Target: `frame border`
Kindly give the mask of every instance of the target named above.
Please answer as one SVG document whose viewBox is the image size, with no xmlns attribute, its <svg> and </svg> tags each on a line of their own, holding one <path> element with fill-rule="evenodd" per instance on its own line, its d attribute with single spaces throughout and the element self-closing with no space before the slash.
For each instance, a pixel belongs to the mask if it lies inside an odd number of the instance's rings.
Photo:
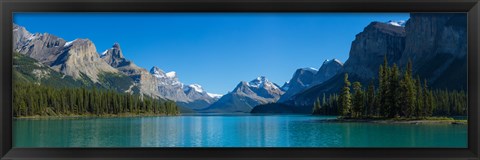
<svg viewBox="0 0 480 160">
<path fill-rule="evenodd" d="M 2 0 L 0 4 L 1 44 L 0 42 L 1 59 L 0 70 L 2 74 L 0 81 L 0 158 L 5 159 L 172 159 L 176 160 L 199 159 L 210 159 L 214 160 L 227 159 L 235 160 L 256 159 L 294 159 L 298 160 L 317 159 L 420 159 L 471 160 L 480 159 L 479 101 L 480 97 L 480 75 L 479 71 L 480 53 L 480 25 L 480 4 L 478 0 L 334 0 L 199 0 L 80 0 Z M 12 40 L 12 12 L 468 12 L 468 98 L 469 102 L 468 119 L 468 149 L 426 148 L 12 148 Z"/>
</svg>

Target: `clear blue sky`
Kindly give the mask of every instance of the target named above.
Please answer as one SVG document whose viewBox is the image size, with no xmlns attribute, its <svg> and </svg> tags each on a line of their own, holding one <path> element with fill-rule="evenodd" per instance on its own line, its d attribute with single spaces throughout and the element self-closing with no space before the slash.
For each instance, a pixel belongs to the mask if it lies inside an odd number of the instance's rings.
<svg viewBox="0 0 480 160">
<path fill-rule="evenodd" d="M 249 81 L 259 76 L 264 75 L 270 80 L 280 85 L 289 80 L 297 68 L 310 67 L 319 68 L 325 59 L 337 58 L 343 62 L 347 60 L 351 44 L 357 34 L 372 21 L 408 20 L 409 13 L 260 13 L 132 13 L 15 13 L 14 18 L 14 23 L 24 26 L 32 33 L 43 33 L 47 32 L 63 38 L 68 41 L 78 38 L 87 38 L 93 41 L 99 53 L 111 47 L 113 43 L 118 42 L 122 48 L 126 58 L 132 60 L 138 65 L 149 70 L 153 66 L 157 66 L 166 71 L 176 71 L 180 81 L 186 84 L 197 83 L 203 86 L 207 92 L 224 94 L 231 90 L 241 81 Z"/>
</svg>

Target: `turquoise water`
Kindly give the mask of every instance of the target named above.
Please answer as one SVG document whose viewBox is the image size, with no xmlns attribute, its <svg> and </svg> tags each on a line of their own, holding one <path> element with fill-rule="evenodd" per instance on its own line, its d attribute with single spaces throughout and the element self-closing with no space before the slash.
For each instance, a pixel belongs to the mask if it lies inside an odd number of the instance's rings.
<svg viewBox="0 0 480 160">
<path fill-rule="evenodd" d="M 143 117 L 111 118 L 74 118 L 52 119 L 14 119 L 14 147 L 448 147 L 463 148 L 467 147 L 467 125 L 437 124 L 386 124 L 364 123 L 342 123 L 324 122 L 320 120 L 336 117 L 301 115 L 266 115 L 262 116 L 248 115 L 185 115 L 181 116 Z"/>
</svg>

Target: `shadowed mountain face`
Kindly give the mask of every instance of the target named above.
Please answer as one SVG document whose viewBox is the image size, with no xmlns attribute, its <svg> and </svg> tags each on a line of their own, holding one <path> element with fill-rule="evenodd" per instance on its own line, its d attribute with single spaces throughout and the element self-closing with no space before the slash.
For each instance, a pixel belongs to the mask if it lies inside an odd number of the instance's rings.
<svg viewBox="0 0 480 160">
<path fill-rule="evenodd" d="M 255 79 L 249 82 L 245 82 L 243 81 L 238 84 L 233 91 L 223 96 L 216 102 L 206 109 L 202 110 L 202 112 L 240 112 L 249 113 L 252 109 L 254 107 L 261 104 L 272 103 L 277 101 L 284 92 L 277 85 L 272 82 L 268 81 L 268 79 L 262 76 Z"/>
<path fill-rule="evenodd" d="M 318 84 L 320 84 L 328 80 L 340 72 L 343 68 L 343 64 L 340 60 L 336 59 L 332 59 L 330 60 L 325 60 L 322 65 L 318 71 L 315 75 L 312 83 L 313 85 Z"/>
<path fill-rule="evenodd" d="M 344 64 L 337 59 L 333 59 L 329 60 L 325 60 L 319 70 L 312 68 L 305 68 L 297 69 L 290 81 L 282 86 L 282 89 L 286 92 L 281 97 L 278 102 L 283 102 L 288 100 L 294 95 L 305 90 L 306 89 L 317 84 L 320 84 L 327 80 L 331 78 L 341 71 Z"/>
<path fill-rule="evenodd" d="M 343 85 L 343 74 L 348 73 L 350 82 L 358 81 L 363 84 L 367 84 L 371 81 L 377 82 L 379 66 L 383 63 L 384 56 L 386 56 L 389 64 L 396 64 L 403 69 L 410 58 L 413 63 L 413 74 L 419 76 L 423 79 L 427 77 L 430 88 L 466 90 L 467 85 L 467 37 L 466 14 L 457 14 L 453 13 L 445 14 L 412 13 L 410 18 L 405 24 L 373 22 L 366 27 L 363 32 L 357 34 L 351 46 L 349 58 L 337 74 L 324 82 L 310 87 L 290 97 L 290 100 L 282 102 L 281 107 L 285 108 L 285 106 L 294 107 L 287 110 L 297 113 L 310 113 L 313 103 L 317 97 L 322 97 L 324 94 L 337 93 Z M 265 105 L 260 109 L 255 110 L 269 113 L 268 109 L 275 110 L 275 105 Z"/>
</svg>

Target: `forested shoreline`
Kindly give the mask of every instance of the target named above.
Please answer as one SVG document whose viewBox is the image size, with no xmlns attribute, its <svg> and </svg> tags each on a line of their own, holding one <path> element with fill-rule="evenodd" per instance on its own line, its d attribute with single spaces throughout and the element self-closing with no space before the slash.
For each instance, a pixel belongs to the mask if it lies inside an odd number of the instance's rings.
<svg viewBox="0 0 480 160">
<path fill-rule="evenodd" d="M 13 98 L 13 117 L 20 117 L 43 116 L 67 116 L 86 115 L 99 116 L 125 114 L 138 115 L 142 115 L 146 114 L 151 115 L 175 115 L 179 114 L 179 109 L 175 102 L 167 100 L 153 98 L 146 96 L 134 95 L 126 93 L 120 93 L 110 90 L 105 90 L 94 88 L 57 88 L 49 86 L 40 85 L 29 83 L 20 83 L 14 83 Z"/>
<path fill-rule="evenodd" d="M 351 83 L 348 79 L 348 74 L 345 72 L 344 81 L 344 86 L 338 94 L 323 95 L 323 97 L 318 97 L 314 103 L 312 111 L 314 115 L 338 115 L 342 118 L 365 119 L 375 118 L 386 119 L 390 118 L 417 119 L 424 119 L 430 117 L 444 116 L 448 117 L 453 116 L 463 116 L 467 115 L 467 96 L 465 91 L 450 90 L 430 89 L 426 79 L 422 81 L 419 76 L 414 77 L 412 74 L 412 64 L 410 60 L 402 73 L 396 64 L 389 66 L 385 55 L 383 65 L 379 66 L 378 83 L 377 89 L 373 81 L 364 89 L 364 85 L 359 82 Z"/>
</svg>

